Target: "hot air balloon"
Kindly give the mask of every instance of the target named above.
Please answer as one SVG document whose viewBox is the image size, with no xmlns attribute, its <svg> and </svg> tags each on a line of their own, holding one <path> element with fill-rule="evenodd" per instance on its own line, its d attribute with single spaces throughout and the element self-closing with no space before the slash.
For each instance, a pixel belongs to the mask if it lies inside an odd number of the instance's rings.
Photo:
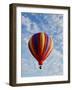
<svg viewBox="0 0 72 90">
<path fill-rule="evenodd" d="M 46 59 L 50 54 L 53 48 L 53 41 L 52 37 L 50 37 L 44 32 L 40 32 L 35 34 L 30 38 L 30 39 L 28 43 L 28 45 L 29 49 L 32 54 L 36 59 L 38 62 L 40 70 L 41 69 L 43 64 Z"/>
</svg>

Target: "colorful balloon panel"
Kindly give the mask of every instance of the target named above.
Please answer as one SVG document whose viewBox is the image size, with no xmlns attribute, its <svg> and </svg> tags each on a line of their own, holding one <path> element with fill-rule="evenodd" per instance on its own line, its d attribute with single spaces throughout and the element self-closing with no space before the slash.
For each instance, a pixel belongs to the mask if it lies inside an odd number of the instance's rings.
<svg viewBox="0 0 72 90">
<path fill-rule="evenodd" d="M 51 52 L 53 48 L 53 39 L 46 34 L 47 33 L 41 32 L 39 33 L 37 33 L 32 36 L 29 41 L 28 45 L 30 50 L 32 54 L 36 59 L 38 61 L 39 65 L 42 65 L 43 63 L 49 55 Z"/>
</svg>

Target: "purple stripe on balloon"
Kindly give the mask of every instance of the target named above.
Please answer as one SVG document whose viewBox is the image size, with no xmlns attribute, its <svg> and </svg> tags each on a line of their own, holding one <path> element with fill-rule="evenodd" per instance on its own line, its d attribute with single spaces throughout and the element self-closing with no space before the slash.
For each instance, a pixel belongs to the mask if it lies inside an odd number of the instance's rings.
<svg viewBox="0 0 72 90">
<path fill-rule="evenodd" d="M 32 38 L 33 48 L 34 46 L 33 50 L 34 49 L 36 54 L 38 54 L 38 34 L 35 34 Z"/>
</svg>

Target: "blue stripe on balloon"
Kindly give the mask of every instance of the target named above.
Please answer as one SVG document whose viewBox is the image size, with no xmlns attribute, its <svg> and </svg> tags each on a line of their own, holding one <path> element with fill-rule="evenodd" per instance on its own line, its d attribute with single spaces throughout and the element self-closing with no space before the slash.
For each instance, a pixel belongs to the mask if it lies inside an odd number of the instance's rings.
<svg viewBox="0 0 72 90">
<path fill-rule="evenodd" d="M 36 53 L 38 54 L 38 34 L 35 34 L 33 37 L 33 46 Z"/>
</svg>

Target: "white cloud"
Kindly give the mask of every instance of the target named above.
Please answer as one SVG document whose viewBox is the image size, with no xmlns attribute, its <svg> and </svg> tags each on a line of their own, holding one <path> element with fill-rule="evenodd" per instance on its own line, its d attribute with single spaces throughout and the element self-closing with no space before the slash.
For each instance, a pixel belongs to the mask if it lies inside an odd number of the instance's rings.
<svg viewBox="0 0 72 90">
<path fill-rule="evenodd" d="M 21 18 L 22 22 L 22 25 L 29 25 L 31 22 L 29 18 L 27 17 L 22 16 L 22 20 Z"/>
<path fill-rule="evenodd" d="M 26 26 L 27 29 L 26 30 L 31 33 L 36 33 L 40 31 L 40 30 L 36 23 L 31 21 L 28 17 L 26 17 L 22 16 L 22 25 Z"/>
<path fill-rule="evenodd" d="M 24 40 L 26 43 L 27 45 L 28 43 L 28 39 L 26 38 L 24 38 Z"/>
<path fill-rule="evenodd" d="M 52 30 L 53 29 L 57 26 L 61 28 L 62 26 L 63 28 L 63 19 L 59 17 L 61 17 L 61 15 L 54 15 L 50 16 L 50 17 L 46 15 L 45 17 L 44 15 L 44 21 L 45 19 L 47 23 L 48 21 L 48 28 L 50 25 Z"/>
</svg>

